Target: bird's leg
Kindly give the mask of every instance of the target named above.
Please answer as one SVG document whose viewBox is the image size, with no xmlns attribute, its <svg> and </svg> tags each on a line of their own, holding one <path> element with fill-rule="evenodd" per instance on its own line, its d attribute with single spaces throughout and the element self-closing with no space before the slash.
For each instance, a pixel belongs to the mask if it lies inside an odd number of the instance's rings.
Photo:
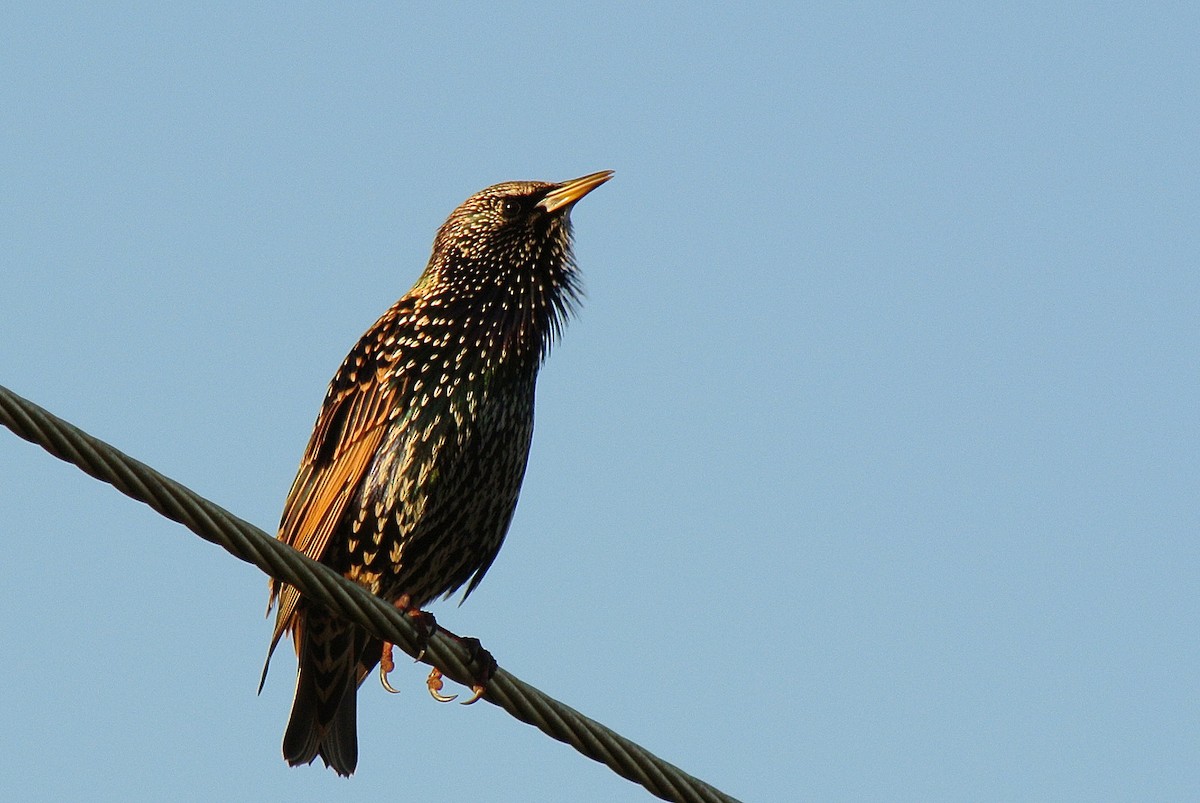
<svg viewBox="0 0 1200 803">
<path fill-rule="evenodd" d="M 442 628 L 438 628 L 444 633 L 459 642 L 468 653 L 468 663 L 474 671 L 472 687 L 473 696 L 461 704 L 466 705 L 473 704 L 483 697 L 486 692 L 487 685 L 498 666 L 494 658 L 481 644 L 478 639 L 467 637 L 460 637 Z M 456 699 L 457 695 L 446 696 L 440 693 L 443 686 L 442 672 L 434 666 L 427 680 L 427 686 L 434 699 L 440 702 L 449 702 Z"/>
<path fill-rule="evenodd" d="M 433 615 L 412 606 L 410 596 L 404 593 L 393 603 L 397 608 L 412 618 L 418 633 L 417 640 L 418 652 L 415 660 L 419 661 L 424 656 L 429 640 L 438 627 Z M 395 667 L 393 656 L 393 643 L 385 641 L 382 646 L 382 651 L 380 661 L 380 677 L 382 685 L 388 692 L 399 693 L 389 683 L 388 676 Z"/>
<path fill-rule="evenodd" d="M 469 661 L 474 671 L 472 688 L 473 692 L 473 697 L 462 704 L 471 705 L 483 697 L 486 692 L 487 685 L 498 667 L 497 663 L 491 653 L 484 648 L 477 638 L 468 637 L 459 639 L 469 653 Z"/>
</svg>

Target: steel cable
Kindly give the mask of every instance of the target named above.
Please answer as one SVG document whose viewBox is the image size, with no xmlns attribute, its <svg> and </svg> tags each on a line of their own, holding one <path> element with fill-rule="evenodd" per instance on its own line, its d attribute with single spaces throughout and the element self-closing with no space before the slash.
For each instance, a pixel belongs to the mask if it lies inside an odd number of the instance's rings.
<svg viewBox="0 0 1200 803">
<path fill-rule="evenodd" d="M 409 617 L 369 592 L 168 477 L 81 430 L 0 385 L 0 422 L 20 436 L 182 525 L 204 539 L 218 545 L 236 557 L 299 589 L 302 594 L 416 657 L 418 634 Z M 734 801 L 731 797 L 656 756 L 635 743 L 500 669 L 492 676 L 483 699 L 506 710 L 511 715 L 646 788 L 658 798 L 675 801 Z M 429 640 L 423 661 L 441 670 L 446 677 L 470 687 L 472 675 L 468 652 L 450 637 L 437 633 Z"/>
</svg>

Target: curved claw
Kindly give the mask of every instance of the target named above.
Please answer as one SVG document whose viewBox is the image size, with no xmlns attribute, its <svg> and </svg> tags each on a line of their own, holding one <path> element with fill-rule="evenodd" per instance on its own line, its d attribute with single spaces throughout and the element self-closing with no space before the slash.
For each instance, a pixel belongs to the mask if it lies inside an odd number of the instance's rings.
<svg viewBox="0 0 1200 803">
<path fill-rule="evenodd" d="M 389 693 L 397 694 L 400 692 L 391 686 L 388 680 L 388 675 L 395 667 L 393 659 L 392 650 L 393 645 L 389 643 L 384 643 L 379 664 L 379 672 L 381 684 Z"/>
<path fill-rule="evenodd" d="M 430 693 L 437 702 L 448 703 L 457 699 L 457 694 L 449 695 L 443 695 L 432 688 L 430 688 Z"/>
<path fill-rule="evenodd" d="M 427 687 L 432 697 L 439 702 L 446 703 L 451 702 L 456 699 L 458 695 L 444 695 L 440 693 L 444 684 L 441 671 L 434 667 L 427 679 Z"/>
<path fill-rule="evenodd" d="M 471 705 L 479 701 L 483 697 L 486 692 L 486 686 L 476 684 L 472 687 L 473 695 L 470 699 L 462 702 L 461 705 Z"/>
<path fill-rule="evenodd" d="M 388 680 L 388 673 L 381 664 L 379 672 L 381 684 L 387 692 L 394 694 L 400 694 L 399 690 L 392 687 Z"/>
</svg>

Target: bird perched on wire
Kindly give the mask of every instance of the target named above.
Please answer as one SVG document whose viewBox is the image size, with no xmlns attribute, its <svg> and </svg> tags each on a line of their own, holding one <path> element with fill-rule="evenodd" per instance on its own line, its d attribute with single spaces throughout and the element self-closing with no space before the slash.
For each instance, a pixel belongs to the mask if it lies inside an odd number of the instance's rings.
<svg viewBox="0 0 1200 803">
<path fill-rule="evenodd" d="M 579 297 L 580 287 L 571 249 L 570 211 L 576 202 L 613 175 L 607 170 L 560 183 L 512 182 L 492 186 L 470 197 L 452 213 L 437 233 L 429 263 L 415 285 L 362 336 L 333 377 L 284 509 L 278 538 L 398 606 L 419 616 L 422 606 L 465 585 L 469 595 L 496 558 L 514 513 L 531 443 L 536 373 Z M 296 692 L 283 743 L 284 758 L 292 765 L 311 763 L 318 755 L 340 775 L 351 775 L 357 764 L 356 692 L 378 662 L 386 687 L 392 646 L 303 598 L 293 586 L 272 580 L 270 604 L 279 606 L 268 658 L 284 634 L 291 633 L 299 659 Z"/>
</svg>

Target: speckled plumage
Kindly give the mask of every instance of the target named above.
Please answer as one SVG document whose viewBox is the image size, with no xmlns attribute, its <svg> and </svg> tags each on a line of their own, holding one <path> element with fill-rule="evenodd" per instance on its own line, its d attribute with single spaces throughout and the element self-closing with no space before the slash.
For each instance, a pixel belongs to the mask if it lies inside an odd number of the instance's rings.
<svg viewBox="0 0 1200 803">
<path fill-rule="evenodd" d="M 515 509 L 530 446 L 537 370 L 579 296 L 577 276 L 571 253 L 569 213 L 574 203 L 612 175 L 608 171 L 561 183 L 509 182 L 480 191 L 457 208 L 438 232 L 429 263 L 417 283 L 362 336 L 332 380 L 285 507 L 278 537 L 391 602 L 406 594 L 416 608 L 465 585 L 469 595 L 495 559 Z M 271 649 L 290 631 L 299 659 L 296 695 L 284 742 L 284 756 L 292 765 L 309 763 L 319 756 L 342 776 L 352 773 L 357 761 L 355 710 L 357 687 L 380 659 L 380 641 L 305 601 L 292 586 L 272 581 L 271 602 L 279 605 Z"/>
</svg>

